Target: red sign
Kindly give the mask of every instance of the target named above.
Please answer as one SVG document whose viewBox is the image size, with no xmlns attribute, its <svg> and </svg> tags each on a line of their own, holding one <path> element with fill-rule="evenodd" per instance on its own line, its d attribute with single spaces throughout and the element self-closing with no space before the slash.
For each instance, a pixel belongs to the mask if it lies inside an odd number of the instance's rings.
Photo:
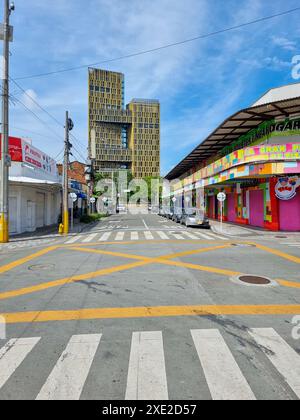
<svg viewBox="0 0 300 420">
<path fill-rule="evenodd" d="M 11 157 L 12 161 L 17 162 L 22 162 L 23 160 L 22 141 L 22 139 L 21 138 L 9 137 L 9 153 Z M 0 147 L 1 145 L 1 140 L 2 136 L 0 133 Z M 1 156 L 1 146 L 0 148 L 0 158 Z"/>
</svg>

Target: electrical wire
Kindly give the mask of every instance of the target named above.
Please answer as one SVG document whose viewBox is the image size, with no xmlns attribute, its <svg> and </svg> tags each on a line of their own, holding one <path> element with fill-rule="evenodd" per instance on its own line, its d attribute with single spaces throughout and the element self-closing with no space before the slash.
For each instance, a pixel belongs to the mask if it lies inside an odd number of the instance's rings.
<svg viewBox="0 0 300 420">
<path fill-rule="evenodd" d="M 37 74 L 15 78 L 15 80 L 25 80 L 44 77 L 84 69 L 91 67 L 109 63 L 139 56 L 156 52 L 170 48 L 205 39 L 221 34 L 229 32 L 263 22 L 290 14 L 300 11 L 300 7 L 291 9 L 275 14 L 267 16 L 237 25 L 215 31 L 188 39 L 164 45 L 158 47 L 129 54 L 106 60 L 101 61 L 94 63 L 73 67 L 63 69 L 54 71 Z"/>
</svg>

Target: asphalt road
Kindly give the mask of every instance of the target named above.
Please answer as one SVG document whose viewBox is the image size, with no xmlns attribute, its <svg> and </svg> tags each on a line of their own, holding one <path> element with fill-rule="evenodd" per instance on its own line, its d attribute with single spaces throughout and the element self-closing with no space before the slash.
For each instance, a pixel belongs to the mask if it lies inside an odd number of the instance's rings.
<svg viewBox="0 0 300 420">
<path fill-rule="evenodd" d="M 151 399 L 193 400 L 222 399 L 300 399 L 300 327 L 300 319 L 294 318 L 300 314 L 300 236 L 251 233 L 233 237 L 200 229 L 187 229 L 154 215 L 119 215 L 107 219 L 79 234 L 63 238 L 49 237 L 40 242 L 32 240 L 31 244 L 2 249 L 0 253 L 0 314 L 7 324 L 0 326 L 0 400 L 15 399 L 94 399 L 98 400 Z M 252 286 L 239 282 L 237 277 L 242 274 L 268 277 L 275 282 L 267 286 Z"/>
</svg>

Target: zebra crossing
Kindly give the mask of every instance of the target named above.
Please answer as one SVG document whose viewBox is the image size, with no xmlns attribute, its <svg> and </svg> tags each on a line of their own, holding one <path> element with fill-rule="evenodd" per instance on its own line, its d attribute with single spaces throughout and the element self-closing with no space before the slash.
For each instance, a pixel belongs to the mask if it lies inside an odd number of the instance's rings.
<svg viewBox="0 0 300 420">
<path fill-rule="evenodd" d="M 300 242 L 296 243 L 297 242 L 293 243 L 289 242 L 290 243 L 281 243 L 281 245 L 283 245 L 287 246 L 291 248 L 296 248 L 300 249 Z"/>
<path fill-rule="evenodd" d="M 207 387 L 213 400 L 250 400 L 263 399 L 263 387 L 259 384 L 252 390 L 245 373 L 239 365 L 221 332 L 217 329 L 190 330 L 191 344 L 195 353 L 193 371 Z M 97 367 L 106 361 L 101 356 L 103 338 L 100 334 L 73 335 L 70 339 L 61 355 L 55 352 L 58 359 L 54 366 L 42 370 L 44 376 L 38 380 L 41 388 L 31 399 L 44 400 L 79 400 L 92 374 L 93 367 Z M 178 397 L 170 394 L 168 385 L 171 381 L 168 377 L 168 370 L 164 339 L 162 331 L 133 332 L 127 370 L 123 373 L 128 377 L 124 382 L 123 399 L 128 400 L 166 400 Z M 253 358 L 262 356 L 265 364 L 271 363 L 274 370 L 274 376 L 285 385 L 300 399 L 300 355 L 272 328 L 257 328 L 246 331 L 256 349 Z M 9 383 L 11 379 L 26 363 L 26 359 L 44 340 L 40 337 L 11 339 L 0 350 L 0 400 L 3 387 Z M 185 355 L 183 351 L 179 364 L 185 365 Z M 30 387 L 30 377 L 26 377 L 26 386 Z M 189 378 L 180 377 L 176 380 L 184 380 L 188 383 Z M 47 365 L 47 354 L 43 354 L 43 359 Z M 257 351 L 262 354 L 257 356 Z M 204 395 L 199 395 L 200 400 Z"/>
<path fill-rule="evenodd" d="M 168 240 L 176 240 L 181 241 L 188 240 L 227 241 L 229 238 L 210 232 L 197 232 L 199 231 L 192 232 L 181 229 L 170 231 L 165 231 L 161 230 L 155 231 L 112 231 L 97 233 L 76 235 L 68 239 L 64 244 L 71 245 L 77 243 L 106 242 L 139 241 Z"/>
</svg>

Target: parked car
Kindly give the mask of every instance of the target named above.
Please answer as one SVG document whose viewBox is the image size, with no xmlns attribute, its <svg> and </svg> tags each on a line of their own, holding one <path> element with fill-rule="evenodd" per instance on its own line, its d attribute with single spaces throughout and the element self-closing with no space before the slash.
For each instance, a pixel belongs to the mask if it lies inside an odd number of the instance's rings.
<svg viewBox="0 0 300 420">
<path fill-rule="evenodd" d="M 183 211 L 181 208 L 175 208 L 173 213 L 172 220 L 177 223 L 180 223 L 182 217 Z"/>
<path fill-rule="evenodd" d="M 206 229 L 210 229 L 210 225 L 208 217 L 205 216 L 200 210 L 196 209 L 190 209 L 188 210 L 183 210 L 181 217 L 180 222 L 187 227 L 197 227 Z"/>
</svg>

